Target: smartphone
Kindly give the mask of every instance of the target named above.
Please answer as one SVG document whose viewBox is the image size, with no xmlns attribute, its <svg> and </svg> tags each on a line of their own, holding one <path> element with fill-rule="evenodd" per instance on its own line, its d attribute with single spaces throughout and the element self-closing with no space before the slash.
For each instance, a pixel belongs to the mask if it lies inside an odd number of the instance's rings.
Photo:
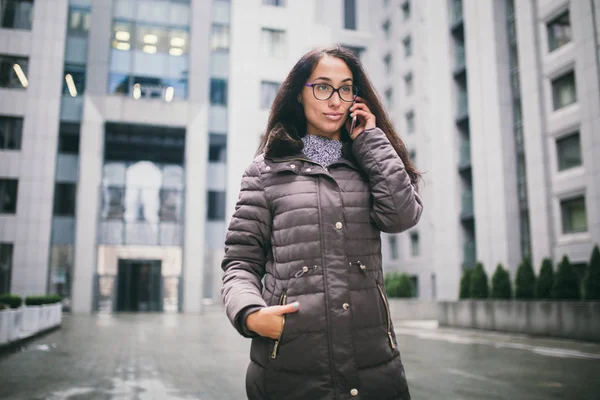
<svg viewBox="0 0 600 400">
<path fill-rule="evenodd" d="M 352 119 L 352 121 L 350 130 L 349 134 L 350 133 L 351 135 L 354 130 L 356 124 L 357 116 L 355 115 Z"/>
</svg>

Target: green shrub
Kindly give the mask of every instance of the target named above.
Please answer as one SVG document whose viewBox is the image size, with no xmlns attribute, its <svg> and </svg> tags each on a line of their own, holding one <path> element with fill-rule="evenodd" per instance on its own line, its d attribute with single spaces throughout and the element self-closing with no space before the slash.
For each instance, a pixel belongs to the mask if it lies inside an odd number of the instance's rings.
<svg viewBox="0 0 600 400">
<path fill-rule="evenodd" d="M 56 303 L 61 302 L 61 297 L 58 295 L 44 295 L 42 296 L 32 296 L 26 297 L 25 302 L 26 305 L 31 306 L 36 306 L 48 304 L 52 304 Z"/>
<path fill-rule="evenodd" d="M 600 300 L 600 250 L 597 244 L 593 249 L 590 261 L 587 267 L 586 274 L 584 280 L 584 296 L 585 300 Z"/>
<path fill-rule="evenodd" d="M 565 255 L 559 265 L 555 277 L 552 290 L 552 295 L 554 299 L 563 300 L 575 300 L 580 299 L 579 283 L 577 275 L 573 269 L 567 256 Z"/>
<path fill-rule="evenodd" d="M 413 285 L 408 275 L 404 273 L 401 274 L 397 273 L 387 274 L 384 280 L 384 284 L 386 288 L 386 291 L 389 297 L 394 298 L 407 298 L 414 297 L 414 290 Z"/>
<path fill-rule="evenodd" d="M 0 294 L 0 303 L 6 305 L 11 308 L 17 308 L 21 306 L 23 301 L 21 297 L 16 295 L 12 295 L 8 293 L 2 293 L 4 294 Z"/>
<path fill-rule="evenodd" d="M 484 299 L 488 298 L 489 292 L 488 279 L 482 263 L 478 262 L 475 267 L 473 271 L 471 276 L 470 289 L 470 297 L 474 299 Z"/>
<path fill-rule="evenodd" d="M 460 286 L 459 299 L 466 299 L 470 298 L 470 289 L 471 281 L 472 269 L 464 269 L 463 271 L 463 275 L 460 282 Z"/>
<path fill-rule="evenodd" d="M 515 282 L 515 299 L 533 299 L 535 295 L 535 282 L 536 280 L 534 271 L 531 263 L 528 257 L 525 257 L 522 261 L 518 268 L 516 277 Z"/>
<path fill-rule="evenodd" d="M 542 264 L 538 278 L 536 281 L 536 299 L 552 299 L 552 288 L 554 280 L 554 274 L 552 262 L 549 258 L 545 258 L 542 263 Z"/>
<path fill-rule="evenodd" d="M 491 298 L 498 299 L 511 299 L 512 295 L 512 290 L 509 272 L 502 267 L 502 264 L 498 264 L 495 272 L 492 278 L 492 283 Z"/>
</svg>

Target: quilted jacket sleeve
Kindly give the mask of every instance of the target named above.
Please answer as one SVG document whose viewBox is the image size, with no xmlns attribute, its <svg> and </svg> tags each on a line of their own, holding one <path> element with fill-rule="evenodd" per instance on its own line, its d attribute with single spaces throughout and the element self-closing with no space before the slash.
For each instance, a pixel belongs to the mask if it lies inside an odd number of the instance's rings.
<svg viewBox="0 0 600 400">
<path fill-rule="evenodd" d="M 257 165 L 254 163 L 248 167 L 243 176 L 239 198 L 227 232 L 225 243 L 225 254 L 221 265 L 224 272 L 221 292 L 227 315 L 231 322 L 241 335 L 248 337 L 257 336 L 244 327 L 246 311 L 254 307 L 267 307 L 261 295 L 262 291 L 262 284 L 261 280 L 265 273 L 265 265 L 266 257 L 270 248 L 272 217 L 266 197 Z"/>
<path fill-rule="evenodd" d="M 396 152 L 383 131 L 377 127 L 361 132 L 352 144 L 352 152 L 358 163 L 367 175 L 373 198 L 373 207 L 371 213 L 371 217 L 381 231 L 389 233 L 398 233 L 406 230 L 416 225 L 421 217 L 423 206 L 422 201 L 412 184 L 403 162 Z"/>
</svg>

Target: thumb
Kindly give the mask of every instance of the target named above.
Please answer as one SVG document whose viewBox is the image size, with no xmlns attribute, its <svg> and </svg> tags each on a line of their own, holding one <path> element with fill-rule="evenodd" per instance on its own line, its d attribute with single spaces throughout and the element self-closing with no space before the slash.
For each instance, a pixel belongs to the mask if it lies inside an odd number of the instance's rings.
<svg viewBox="0 0 600 400">
<path fill-rule="evenodd" d="M 299 307 L 299 302 L 295 302 L 293 303 L 281 306 L 277 306 L 276 310 L 275 310 L 278 315 L 281 315 L 289 313 L 293 313 L 297 311 Z"/>
</svg>

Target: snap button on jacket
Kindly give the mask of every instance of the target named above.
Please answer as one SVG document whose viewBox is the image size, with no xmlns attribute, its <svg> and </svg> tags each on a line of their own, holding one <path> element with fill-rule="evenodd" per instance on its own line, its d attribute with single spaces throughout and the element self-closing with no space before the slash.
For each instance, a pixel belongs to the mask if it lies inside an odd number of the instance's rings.
<svg viewBox="0 0 600 400">
<path fill-rule="evenodd" d="M 247 396 L 252 400 L 351 400 L 409 400 L 410 396 L 389 310 L 383 279 L 380 232 L 403 232 L 419 222 L 423 207 L 400 158 L 380 128 L 364 131 L 352 142 L 344 143 L 343 158 L 326 169 L 308 160 L 302 153 L 302 142 L 298 136 L 287 132 L 280 126 L 271 136 L 264 153 L 256 158 L 243 174 L 239 198 L 226 236 L 222 293 L 228 317 L 241 334 L 252 338 L 250 361 L 246 379 Z M 277 340 L 258 336 L 244 328 L 244 312 L 250 309 L 296 302 L 300 303 L 299 311 L 286 315 L 282 336 Z"/>
</svg>

